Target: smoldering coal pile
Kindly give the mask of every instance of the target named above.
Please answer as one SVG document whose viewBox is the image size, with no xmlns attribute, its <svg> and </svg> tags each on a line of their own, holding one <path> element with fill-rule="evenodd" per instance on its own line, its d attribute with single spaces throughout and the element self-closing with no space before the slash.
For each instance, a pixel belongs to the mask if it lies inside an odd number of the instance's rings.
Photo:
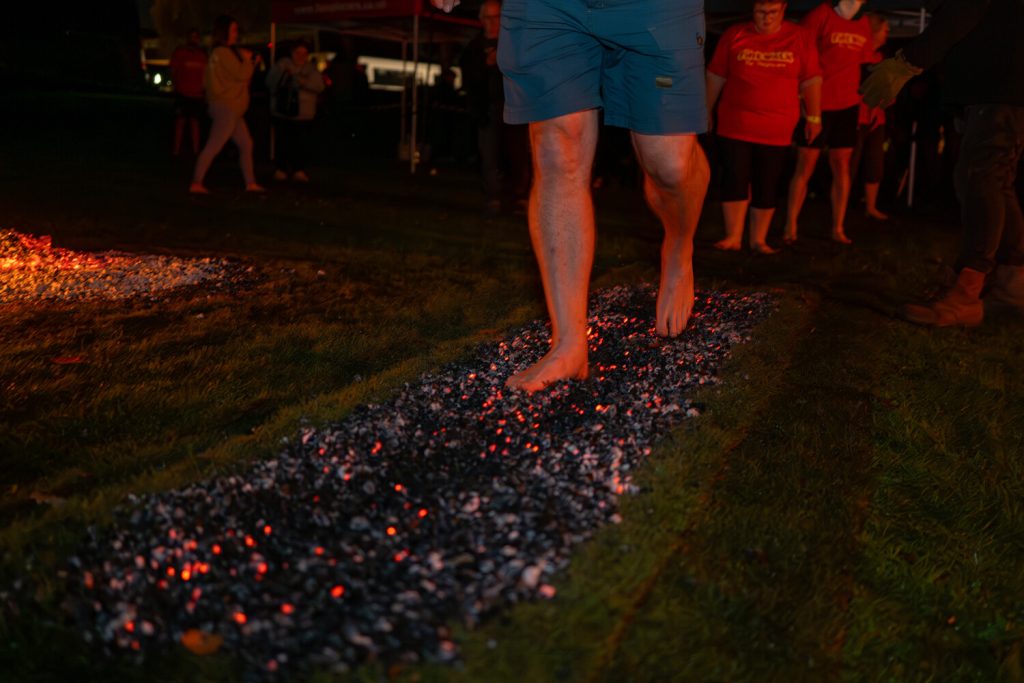
<svg viewBox="0 0 1024 683">
<path fill-rule="evenodd" d="M 525 327 L 507 341 L 481 346 L 474 358 L 407 385 L 390 403 L 359 408 L 341 423 L 321 430 L 307 429 L 276 458 L 259 463 L 244 474 L 204 482 L 176 491 L 130 501 L 111 527 L 92 531 L 80 553 L 71 559 L 69 604 L 86 635 L 112 649 L 142 650 L 177 642 L 196 649 L 224 647 L 245 659 L 253 676 L 317 666 L 342 671 L 374 657 L 392 661 L 446 660 L 458 656 L 445 624 L 457 618 L 471 625 L 495 607 L 555 594 L 553 580 L 566 565 L 573 545 L 587 538 L 602 524 L 618 521 L 617 496 L 634 491 L 632 472 L 643 463 L 657 437 L 697 412 L 689 398 L 696 387 L 713 382 L 723 359 L 773 307 L 768 295 L 701 292 L 689 329 L 677 340 L 660 341 L 653 332 L 654 290 L 619 287 L 596 294 L 590 311 L 591 380 L 562 383 L 532 395 L 505 390 L 506 377 L 544 354 L 549 332 L 541 322 Z"/>
<path fill-rule="evenodd" d="M 185 287 L 201 284 L 208 287 L 222 288 L 242 284 L 252 277 L 245 268 L 222 259 L 206 258 L 189 259 L 160 255 L 141 255 L 115 251 L 99 252 L 82 252 L 54 246 L 49 236 L 36 237 L 8 229 L 0 229 L 0 304 L 59 301 L 120 300 L 141 297 L 149 299 Z"/>
</svg>

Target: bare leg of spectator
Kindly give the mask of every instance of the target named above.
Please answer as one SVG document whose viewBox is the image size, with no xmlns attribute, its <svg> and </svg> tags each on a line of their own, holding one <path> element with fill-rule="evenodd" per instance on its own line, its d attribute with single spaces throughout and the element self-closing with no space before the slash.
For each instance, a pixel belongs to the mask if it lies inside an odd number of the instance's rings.
<svg viewBox="0 0 1024 683">
<path fill-rule="evenodd" d="M 852 153 L 852 148 L 842 148 L 829 151 L 828 157 L 831 170 L 833 175 L 830 195 L 832 211 L 832 225 L 831 234 L 834 241 L 844 244 L 849 244 L 853 242 L 845 235 L 845 216 L 849 199 L 851 186 L 850 171 L 850 161 Z"/>
<path fill-rule="evenodd" d="M 725 237 L 713 245 L 715 249 L 728 250 L 739 250 L 742 245 L 742 239 L 744 228 L 744 223 L 748 212 L 749 200 L 739 201 L 722 201 L 722 207 L 725 230 Z"/>
<path fill-rule="evenodd" d="M 766 254 L 774 254 L 779 251 L 769 246 L 766 241 L 768 231 L 776 209 L 772 209 L 750 208 L 750 248 L 757 253 Z"/>
<path fill-rule="evenodd" d="M 800 147 L 798 151 L 796 167 L 789 186 L 787 202 L 787 214 L 783 237 L 785 243 L 792 243 L 797 240 L 798 232 L 798 219 L 806 198 L 808 185 L 820 155 L 820 150 L 812 148 L 806 148 Z"/>
</svg>

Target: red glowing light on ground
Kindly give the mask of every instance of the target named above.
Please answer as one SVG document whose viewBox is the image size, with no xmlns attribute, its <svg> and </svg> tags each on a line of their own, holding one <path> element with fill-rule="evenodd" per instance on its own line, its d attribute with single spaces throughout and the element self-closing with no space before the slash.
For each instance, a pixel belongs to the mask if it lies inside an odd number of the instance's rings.
<svg viewBox="0 0 1024 683">
<path fill-rule="evenodd" d="M 400 484 L 395 484 L 393 489 L 397 492 L 401 492 L 402 491 L 404 487 Z"/>
<path fill-rule="evenodd" d="M 265 525 L 263 528 L 263 533 L 268 536 L 271 535 L 272 531 L 272 527 L 269 525 Z"/>
<path fill-rule="evenodd" d="M 336 585 L 331 589 L 330 593 L 333 598 L 338 598 L 342 597 L 345 591 L 344 586 L 340 585 Z"/>
<path fill-rule="evenodd" d="M 221 554 L 222 550 L 220 545 L 215 543 L 212 547 L 212 551 L 214 555 L 218 555 Z"/>
<path fill-rule="evenodd" d="M 322 556 L 325 552 L 325 550 L 322 546 L 318 546 L 314 549 L 314 553 L 318 556 Z"/>
<path fill-rule="evenodd" d="M 233 614 L 232 618 L 236 623 L 240 625 L 244 625 L 247 621 L 247 617 L 244 613 L 239 611 Z"/>
<path fill-rule="evenodd" d="M 245 545 L 250 548 L 255 546 L 256 545 L 255 541 L 252 536 L 248 535 L 246 535 L 244 541 Z"/>
<path fill-rule="evenodd" d="M 418 511 L 418 515 L 421 519 L 422 518 L 426 517 L 428 514 L 428 510 L 426 509 L 421 509 Z"/>
<path fill-rule="evenodd" d="M 281 612 L 286 615 L 292 615 L 295 611 L 295 607 L 290 603 L 283 603 L 281 606 Z"/>
<path fill-rule="evenodd" d="M 393 536 L 397 533 L 397 529 L 393 526 L 389 526 L 386 530 L 387 535 L 392 536 Z"/>
</svg>

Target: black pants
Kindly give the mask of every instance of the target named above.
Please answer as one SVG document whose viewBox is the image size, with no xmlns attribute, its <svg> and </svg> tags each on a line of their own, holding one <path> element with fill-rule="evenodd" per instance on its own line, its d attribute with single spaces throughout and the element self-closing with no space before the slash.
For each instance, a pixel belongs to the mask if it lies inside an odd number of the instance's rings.
<svg viewBox="0 0 1024 683">
<path fill-rule="evenodd" d="M 274 122 L 275 130 L 275 164 L 277 169 L 289 173 L 306 170 L 309 159 L 313 136 L 313 120 L 295 120 L 279 118 L 275 118 Z"/>
<path fill-rule="evenodd" d="M 964 231 L 964 241 L 957 268 L 967 267 L 985 273 L 991 272 L 997 262 L 1012 265 L 1024 265 L 1024 219 L 1016 192 L 1015 183 L 1018 165 L 1024 152 L 1024 106 L 1004 105 L 977 105 L 967 107 L 964 132 L 954 178 Z"/>
<path fill-rule="evenodd" d="M 882 124 L 872 128 L 866 125 L 860 125 L 857 131 L 857 143 L 851 158 L 851 177 L 857 177 L 857 171 L 860 170 L 862 182 L 875 184 L 880 183 L 883 177 L 885 158 L 885 128 Z"/>
<path fill-rule="evenodd" d="M 759 209 L 776 209 L 778 201 L 780 181 L 789 147 L 748 142 L 725 137 L 718 137 L 719 160 L 722 172 L 721 186 L 719 199 L 724 202 L 750 200 L 750 206 Z"/>
</svg>

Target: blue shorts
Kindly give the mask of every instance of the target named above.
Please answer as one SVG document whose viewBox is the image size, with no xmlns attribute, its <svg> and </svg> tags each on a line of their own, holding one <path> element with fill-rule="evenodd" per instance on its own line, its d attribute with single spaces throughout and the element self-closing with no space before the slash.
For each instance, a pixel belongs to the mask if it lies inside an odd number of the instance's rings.
<svg viewBox="0 0 1024 683">
<path fill-rule="evenodd" d="M 504 120 L 513 125 L 543 120 L 603 106 L 605 123 L 647 134 L 703 133 L 707 130 L 703 47 L 705 38 L 703 0 L 504 0 L 497 60 L 503 73 L 506 96 Z"/>
</svg>

